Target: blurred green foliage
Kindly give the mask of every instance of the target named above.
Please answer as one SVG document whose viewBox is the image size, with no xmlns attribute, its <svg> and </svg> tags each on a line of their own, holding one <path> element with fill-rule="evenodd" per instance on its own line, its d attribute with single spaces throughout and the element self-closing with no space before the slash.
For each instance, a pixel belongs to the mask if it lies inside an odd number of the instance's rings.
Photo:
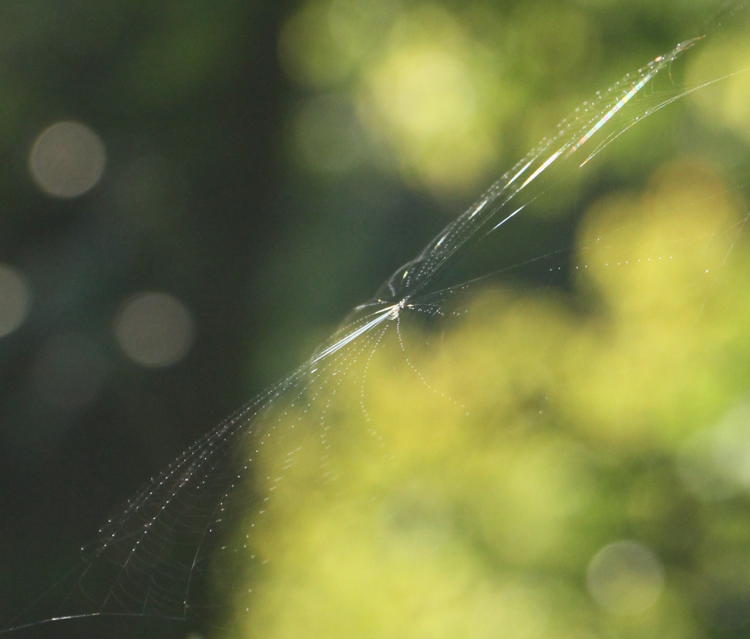
<svg viewBox="0 0 750 639">
<path fill-rule="evenodd" d="M 496 172 L 501 159 L 516 156 L 549 132 L 559 117 L 585 94 L 599 88 L 595 83 L 640 66 L 655 53 L 653 47 L 670 46 L 670 35 L 678 39 L 691 15 L 705 19 L 712 2 L 658 7 L 611 1 L 595 9 L 588 3 L 493 3 L 482 0 L 425 3 L 328 0 L 311 0 L 303 4 L 283 25 L 280 40 L 281 61 L 289 77 L 313 96 L 300 106 L 293 135 L 300 161 L 316 171 L 340 171 L 361 160 L 363 138 L 352 134 L 338 111 L 314 117 L 317 95 L 353 110 L 370 146 L 369 153 L 415 186 L 443 194 L 471 194 Z M 328 144 L 320 144 L 321 131 L 330 131 Z M 611 40 L 628 42 L 626 47 L 610 47 Z M 337 118 L 338 128 L 326 124 L 326 117 Z M 519 112 L 536 105 L 525 119 Z"/>
<path fill-rule="evenodd" d="M 253 489 L 267 498 L 236 531 L 246 548 L 247 578 L 234 595 L 240 620 L 226 637 L 561 637 L 683 638 L 743 636 L 750 619 L 748 455 L 746 377 L 750 360 L 747 238 L 742 237 L 747 205 L 708 142 L 699 151 L 671 140 L 655 145 L 652 124 L 637 127 L 605 169 L 627 183 L 594 195 L 572 194 L 565 205 L 585 211 L 577 227 L 571 287 L 531 289 L 501 285 L 476 294 L 465 317 L 433 332 L 404 317 L 398 338 L 392 328 L 363 363 L 311 394 L 312 406 L 284 405 L 272 414 L 275 433 L 256 461 Z M 548 4 L 499 9 L 481 1 L 454 5 L 314 1 L 294 12 L 281 31 L 281 57 L 291 78 L 310 93 L 293 115 L 291 146 L 296 159 L 311 172 L 344 172 L 369 158 L 400 173 L 407 182 L 442 196 L 473 191 L 506 153 L 527 147 L 600 73 L 594 63 L 612 45 L 584 9 Z M 748 96 L 748 78 L 742 74 L 699 96 L 669 126 L 694 118 L 711 130 L 742 137 L 747 132 L 739 95 Z M 745 41 L 737 37 L 689 61 L 686 86 L 693 87 L 743 66 Z M 610 4 L 636 22 L 654 20 L 653 5 Z M 643 49 L 633 45 L 616 64 L 637 67 L 648 59 L 645 29 Z M 519 127 L 518 107 L 543 101 Z M 634 108 L 643 112 L 664 98 L 656 93 Z M 660 30 L 676 29 L 659 6 Z"/>
<path fill-rule="evenodd" d="M 236 534 L 247 545 L 246 560 L 266 559 L 234 594 L 244 621 L 226 637 L 548 637 L 674 637 L 741 636 L 750 620 L 747 605 L 750 531 L 746 375 L 750 360 L 750 298 L 744 285 L 750 275 L 747 239 L 736 234 L 746 206 L 708 165 L 685 160 L 661 168 L 641 191 L 609 193 L 588 210 L 578 238 L 576 287 L 569 292 L 490 289 L 475 297 L 467 314 L 438 336 L 417 327 L 404 328 L 405 350 L 391 329 L 363 373 L 360 365 L 311 395 L 313 405 L 277 407 L 275 433 L 257 461 L 254 489 L 271 499 L 246 517 Z"/>
<path fill-rule="evenodd" d="M 109 507 L 242 398 L 282 373 L 325 334 L 342 310 L 365 298 L 380 281 L 585 97 L 690 36 L 738 27 L 670 71 L 667 93 L 645 93 L 633 112 L 748 65 L 747 33 L 740 21 L 711 22 L 725 3 L 604 0 L 493 2 L 486 0 L 312 0 L 286 3 L 181 1 L 116 3 L 7 2 L 0 25 L 0 148 L 6 169 L 0 176 L 7 212 L 0 221 L 3 260 L 21 266 L 35 293 L 28 328 L 3 354 L 4 424 L 9 424 L 3 462 L 18 508 L 6 548 L 28 544 L 39 567 L 13 551 L 2 597 L 14 611 L 25 578 L 52 582 L 70 558 L 55 556 L 52 533 L 77 546 Z M 746 382 L 748 363 L 744 181 L 733 181 L 748 152 L 748 74 L 738 74 L 635 126 L 585 177 L 559 185 L 559 193 L 518 220 L 518 240 L 497 260 L 520 262 L 548 249 L 575 248 L 571 280 L 562 287 L 525 288 L 522 269 L 473 298 L 465 318 L 432 331 L 403 316 L 405 352 L 391 329 L 368 366 L 343 380 L 333 410 L 317 401 L 310 413 L 328 413 L 332 451 L 325 452 L 315 429 L 289 429 L 260 459 L 253 491 L 273 498 L 263 516 L 249 511 L 239 540 L 252 528 L 244 586 L 232 594 L 241 620 L 225 637 L 744 637 L 750 620 Z M 176 369 L 149 375 L 123 361 L 111 337 L 112 316 L 124 298 L 141 289 L 173 291 L 194 311 L 198 338 L 190 359 Z M 107 167 L 100 186 L 79 201 L 51 201 L 28 177 L 28 152 L 37 134 L 52 122 L 70 118 L 90 124 L 107 146 Z M 38 352 L 60 334 L 84 335 L 108 375 L 100 396 L 72 412 L 43 404 L 34 378 Z M 289 451 L 304 442 L 304 454 L 278 489 L 271 485 Z M 281 405 L 281 425 L 302 416 Z M 260 568 L 250 554 L 271 559 Z"/>
</svg>

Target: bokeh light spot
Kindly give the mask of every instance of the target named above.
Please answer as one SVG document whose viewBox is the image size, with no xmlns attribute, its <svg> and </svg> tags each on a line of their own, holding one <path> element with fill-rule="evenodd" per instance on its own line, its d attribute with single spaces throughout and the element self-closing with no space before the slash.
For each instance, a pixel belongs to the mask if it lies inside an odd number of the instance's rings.
<svg viewBox="0 0 750 639">
<path fill-rule="evenodd" d="M 30 153 L 29 166 L 33 179 L 42 191 L 52 196 L 62 198 L 70 198 L 82 195 L 95 186 L 102 176 L 106 161 L 105 147 L 100 137 L 83 123 L 66 121 L 56 123 L 44 130 L 36 139 Z"/>
<path fill-rule="evenodd" d="M 621 540 L 607 545 L 597 552 L 589 563 L 587 570 L 587 584 L 590 595 L 602 608 L 614 614 L 631 615 L 642 613 L 655 604 L 662 592 L 664 585 L 663 569 L 660 562 L 654 553 L 643 545 L 633 541 Z"/>
<path fill-rule="evenodd" d="M 172 365 L 184 358 L 192 345 L 194 334 L 194 324 L 190 313 L 180 301 L 171 295 L 160 292 L 147 292 L 135 295 L 125 302 L 116 317 L 114 325 L 115 335 L 120 346 L 127 356 L 136 363 L 149 367 L 162 367 Z"/>
<path fill-rule="evenodd" d="M 331 173 L 338 173 L 353 169 L 360 164 L 366 151 L 367 145 L 353 109 L 345 99 L 334 96 L 325 96 L 308 100 L 297 113 L 292 125 L 291 133 L 293 150 L 293 156 L 306 168 L 314 172 Z"/>
<path fill-rule="evenodd" d="M 5 264 L 0 264 L 0 337 L 10 334 L 22 324 L 27 315 L 31 297 L 29 287 L 24 277 L 15 269 Z"/>
<path fill-rule="evenodd" d="M 289 78 L 303 86 L 321 88 L 344 84 L 356 73 L 358 66 L 379 44 L 398 7 L 398 0 L 360 0 L 353 2 L 346 0 L 311 0 L 300 7 L 286 22 L 280 32 L 279 51 L 281 63 Z"/>
<path fill-rule="evenodd" d="M 282 29 L 279 40 L 279 53 L 282 64 L 288 76 L 298 84 L 317 87 L 333 85 L 343 80 L 351 70 L 354 60 L 331 34 L 328 28 L 328 3 L 310 2 L 291 16 Z"/>
<path fill-rule="evenodd" d="M 498 149 L 497 140 L 492 138 L 496 128 L 494 119 L 484 107 L 485 95 L 480 86 L 478 67 L 472 58 L 474 51 L 469 38 L 456 18 L 438 7 L 429 5 L 403 15 L 393 27 L 389 45 L 365 73 L 359 99 L 362 120 L 377 139 L 381 137 L 399 158 L 400 168 L 405 176 L 435 191 L 459 191 L 474 187 Z"/>
<path fill-rule="evenodd" d="M 750 433 L 747 426 L 750 415 L 750 405 L 743 403 L 732 411 L 716 425 L 698 432 L 684 443 L 676 459 L 678 475 L 687 489 L 698 498 L 705 501 L 714 501 L 724 499 L 750 489 Z"/>
<path fill-rule="evenodd" d="M 691 85 L 698 86 L 715 79 L 715 68 L 727 68 L 733 71 L 719 82 L 714 91 L 698 91 L 689 97 L 706 119 L 716 124 L 723 125 L 750 140 L 750 127 L 747 116 L 747 104 L 750 99 L 750 76 L 747 65 L 750 58 L 750 47 L 744 34 L 742 36 L 721 41 L 719 46 L 706 47 L 693 60 L 688 72 Z"/>
</svg>

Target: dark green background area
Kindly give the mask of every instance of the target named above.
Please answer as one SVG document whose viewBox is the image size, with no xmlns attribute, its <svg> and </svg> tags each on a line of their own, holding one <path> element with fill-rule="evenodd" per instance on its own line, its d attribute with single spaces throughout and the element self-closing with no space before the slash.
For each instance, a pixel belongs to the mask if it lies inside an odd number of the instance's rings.
<svg viewBox="0 0 750 639">
<path fill-rule="evenodd" d="M 0 341 L 0 609 L 10 618 L 76 560 L 77 550 L 111 510 L 197 436 L 302 359 L 352 306 L 367 299 L 389 273 L 406 260 L 477 195 L 469 189 L 440 195 L 401 179 L 387 162 L 366 161 L 353 170 L 334 175 L 304 170 L 285 141 L 293 109 L 320 90 L 295 84 L 284 72 L 278 53 L 281 25 L 302 6 L 292 1 L 59 2 L 50 0 L 11 0 L 0 7 L 0 262 L 12 264 L 27 276 L 34 294 L 31 312 L 21 329 Z M 488 171 L 488 180 L 508 167 L 530 142 L 524 132 L 530 114 L 543 108 L 553 122 L 581 98 L 710 24 L 722 2 L 546 2 L 472 2 L 473 7 L 500 17 L 502 37 L 466 18 L 467 32 L 483 42 L 497 38 L 490 54 L 505 63 L 522 89 L 509 108 L 501 158 Z M 125 359 L 112 334 L 112 320 L 124 299 L 141 290 L 164 290 L 177 296 L 193 312 L 197 338 L 187 358 L 171 368 L 149 370 Z M 107 148 L 107 166 L 100 184 L 80 198 L 59 201 L 40 192 L 28 175 L 28 151 L 39 132 L 56 121 L 81 120 L 100 135 Z M 40 352 L 51 339 L 64 334 L 84 335 L 105 356 L 107 377 L 95 401 L 70 411 L 47 406 L 34 394 L 33 371 Z M 560 18 L 570 12 L 584 18 L 593 37 L 582 44 L 585 54 L 574 68 L 556 69 L 557 50 L 546 45 Z M 123 193 L 123 184 L 157 166 L 160 181 Z M 90 636 L 77 627 L 63 625 L 37 630 L 56 637 Z M 466 2 L 435 3 L 460 16 L 469 16 Z M 529 223 L 529 238 L 514 247 L 521 254 L 539 240 Z M 111 630 L 91 636 L 134 636 L 132 629 Z"/>
</svg>

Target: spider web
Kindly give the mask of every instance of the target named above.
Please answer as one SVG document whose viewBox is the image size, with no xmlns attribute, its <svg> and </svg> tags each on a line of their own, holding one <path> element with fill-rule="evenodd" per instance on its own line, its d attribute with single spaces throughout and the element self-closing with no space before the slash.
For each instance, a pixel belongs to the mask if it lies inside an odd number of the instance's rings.
<svg viewBox="0 0 750 639">
<path fill-rule="evenodd" d="M 363 431 L 374 455 L 387 459 L 393 454 L 368 409 L 368 378 L 373 360 L 390 345 L 422 391 L 458 414 L 472 410 L 470 405 L 442 389 L 420 366 L 411 326 L 419 326 L 434 338 L 468 308 L 468 295 L 518 273 L 537 286 L 568 287 L 575 272 L 625 268 L 645 261 L 660 269 L 712 239 L 693 235 L 663 238 L 656 253 L 607 251 L 618 233 L 628 233 L 627 224 L 573 250 L 571 238 L 556 239 L 554 224 L 530 259 L 514 259 L 512 227 L 533 210 L 554 208 L 559 186 L 580 180 L 633 128 L 697 93 L 709 90 L 746 69 L 718 69 L 715 76 L 693 86 L 676 86 L 677 63 L 712 40 L 703 36 L 683 41 L 585 102 L 487 189 L 472 205 L 437 234 L 416 257 L 397 269 L 369 301 L 357 307 L 335 333 L 304 363 L 188 447 L 164 470 L 110 516 L 82 553 L 81 563 L 26 612 L 10 623 L 7 632 L 36 632 L 42 627 L 66 620 L 118 617 L 196 620 L 205 625 L 226 623 L 251 608 L 252 594 L 239 586 L 250 582 L 249 572 L 261 577 L 276 557 L 267 555 L 255 532 L 273 510 L 275 493 L 303 485 L 309 490 L 347 490 L 341 465 L 342 429 Z M 351 401 L 350 386 L 357 387 L 359 421 L 341 423 L 342 404 Z M 721 232 L 738 237 L 745 221 L 728 224 Z M 270 449 L 281 462 L 275 465 L 263 461 Z M 740 174 L 745 167 L 736 163 L 730 169 Z M 706 265 L 706 270 L 722 267 L 720 262 Z M 527 223 L 543 224 L 537 216 Z"/>
</svg>

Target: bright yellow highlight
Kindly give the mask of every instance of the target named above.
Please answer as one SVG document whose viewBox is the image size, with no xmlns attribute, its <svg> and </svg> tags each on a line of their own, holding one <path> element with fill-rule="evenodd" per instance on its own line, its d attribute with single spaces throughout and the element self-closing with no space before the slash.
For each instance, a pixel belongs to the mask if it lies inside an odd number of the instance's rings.
<svg viewBox="0 0 750 639">
<path fill-rule="evenodd" d="M 750 139 L 750 121 L 748 117 L 748 105 L 750 101 L 750 45 L 747 40 L 746 34 L 742 33 L 734 38 L 729 38 L 712 47 L 707 47 L 694 61 L 689 70 L 688 79 L 691 86 L 699 86 L 704 83 L 717 81 L 713 91 L 697 91 L 694 95 L 694 100 L 708 121 L 713 121 L 718 128 L 728 128 L 741 135 L 746 139 Z M 716 69 L 726 69 L 726 74 L 717 78 Z"/>
<path fill-rule="evenodd" d="M 397 8 L 397 3 L 389 0 L 359 0 L 355 3 L 345 0 L 309 0 L 288 19 L 281 31 L 279 44 L 281 61 L 288 75 L 299 84 L 307 87 L 325 89 L 346 81 L 366 56 L 380 37 L 383 29 L 388 24 Z"/>
<path fill-rule="evenodd" d="M 365 72 L 360 102 L 364 122 L 393 148 L 405 176 L 420 184 L 440 190 L 452 190 L 474 186 L 497 151 L 496 133 L 499 119 L 491 114 L 484 103 L 487 98 L 482 92 L 483 78 L 478 75 L 479 66 L 470 56 L 472 50 L 468 34 L 464 32 L 459 21 L 443 10 L 427 5 L 402 15 L 394 26 L 388 47 Z"/>
</svg>

